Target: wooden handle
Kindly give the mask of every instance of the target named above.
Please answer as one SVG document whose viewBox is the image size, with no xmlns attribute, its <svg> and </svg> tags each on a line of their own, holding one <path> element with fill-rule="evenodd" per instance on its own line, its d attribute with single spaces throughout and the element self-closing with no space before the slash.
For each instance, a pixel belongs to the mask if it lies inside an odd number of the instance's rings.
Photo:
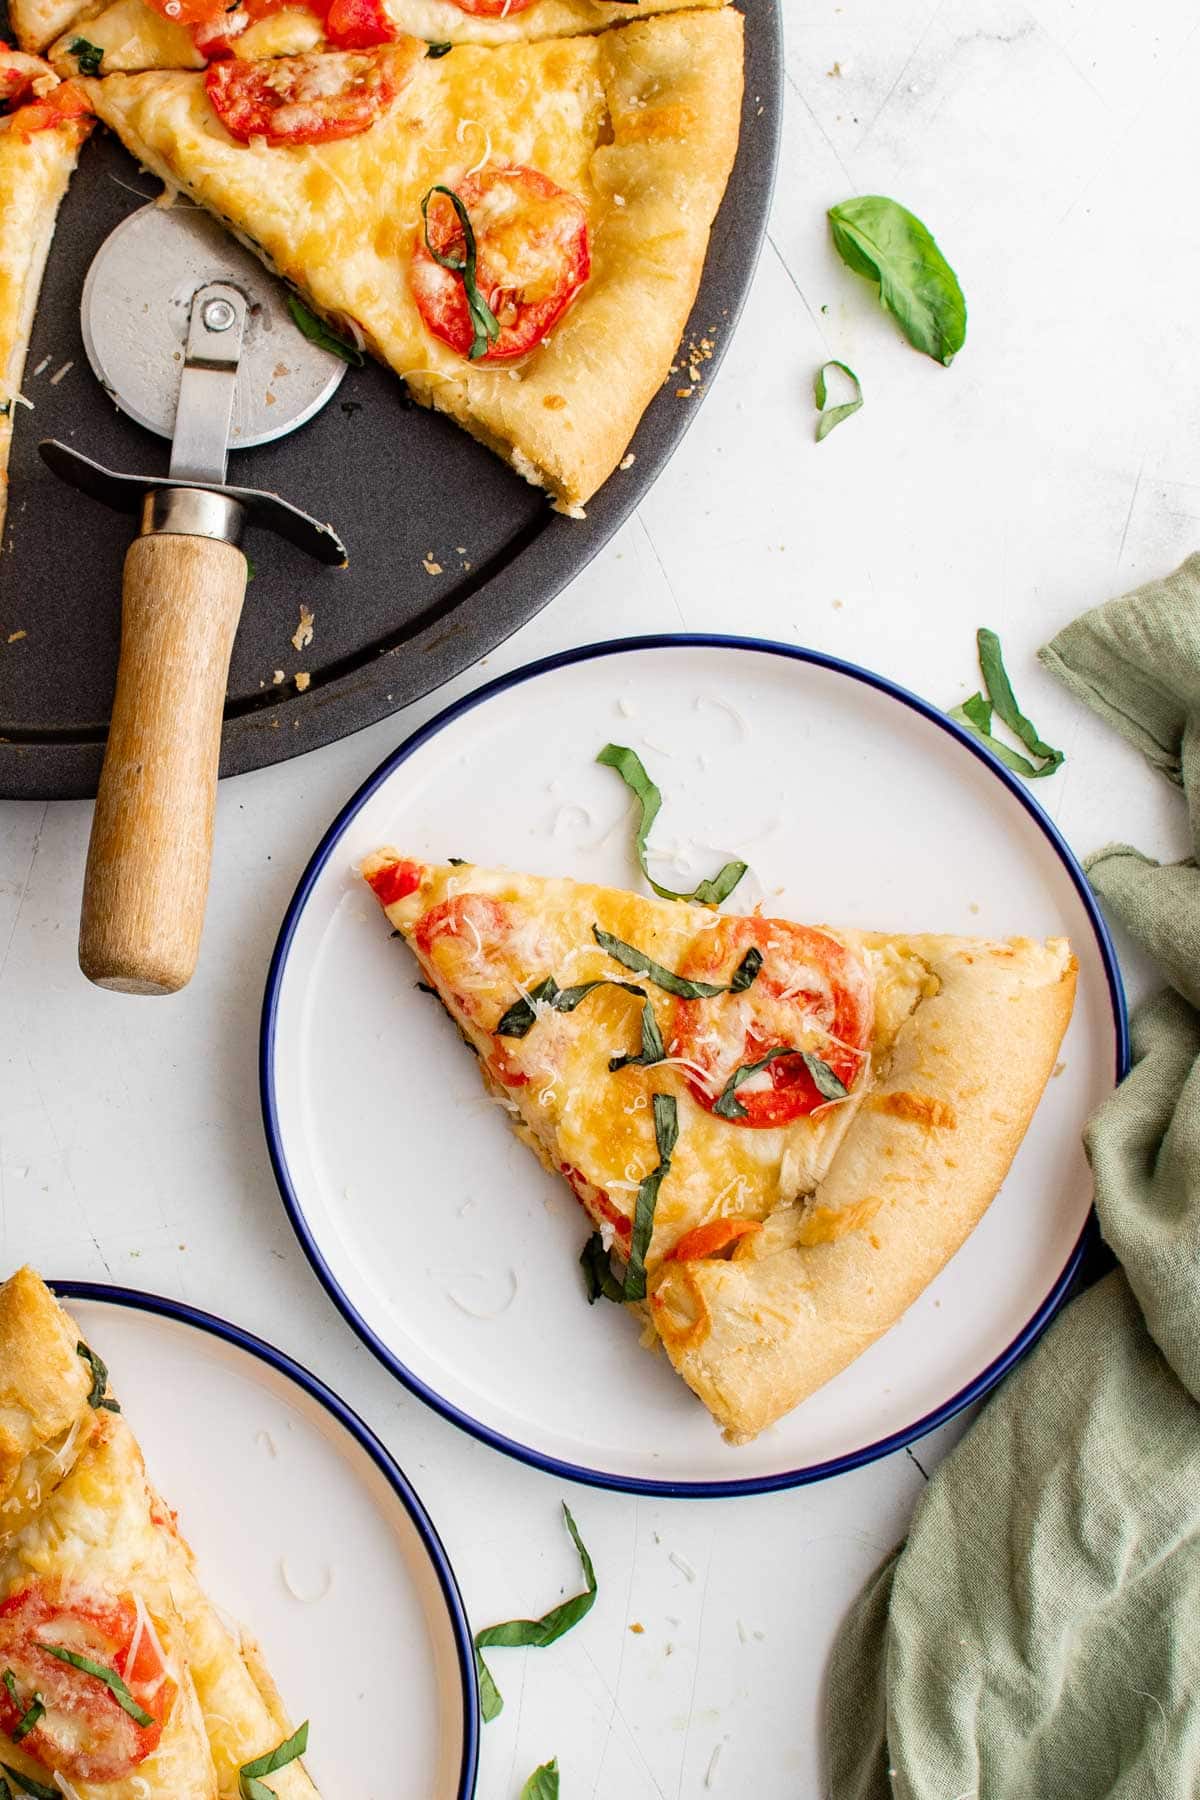
<svg viewBox="0 0 1200 1800">
<path fill-rule="evenodd" d="M 114 705 L 95 810 L 85 877 L 79 947 L 79 965 L 88 979 L 105 988 L 136 994 L 174 993 L 189 981 L 197 960 L 208 886 L 222 719 L 232 647 L 244 598 L 248 567 L 242 551 L 222 540 L 178 534 L 153 534 L 135 539 L 125 560 L 120 661 Z"/>
</svg>

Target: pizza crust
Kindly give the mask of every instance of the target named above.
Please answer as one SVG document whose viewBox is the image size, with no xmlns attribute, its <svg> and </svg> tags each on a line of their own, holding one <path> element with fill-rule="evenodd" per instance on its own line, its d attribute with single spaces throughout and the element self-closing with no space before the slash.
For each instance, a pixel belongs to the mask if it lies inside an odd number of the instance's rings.
<svg viewBox="0 0 1200 1800">
<path fill-rule="evenodd" d="M 441 59 L 422 58 L 394 107 L 367 132 L 339 143 L 292 147 L 234 143 L 211 111 L 201 75 L 183 72 L 116 75 L 83 83 L 96 110 L 149 170 L 210 209 L 331 322 L 355 320 L 371 352 L 405 378 L 415 399 L 450 416 L 552 495 L 560 510 L 578 510 L 616 467 L 645 408 L 667 375 L 698 288 L 711 225 L 735 155 L 740 114 L 743 21 L 726 8 L 653 17 L 603 34 L 492 50 L 463 45 Z M 435 182 L 453 182 L 479 161 L 533 165 L 581 200 L 588 214 L 592 275 L 544 345 L 514 366 L 471 365 L 426 331 L 409 290 L 408 273 L 422 194 Z"/>
</svg>

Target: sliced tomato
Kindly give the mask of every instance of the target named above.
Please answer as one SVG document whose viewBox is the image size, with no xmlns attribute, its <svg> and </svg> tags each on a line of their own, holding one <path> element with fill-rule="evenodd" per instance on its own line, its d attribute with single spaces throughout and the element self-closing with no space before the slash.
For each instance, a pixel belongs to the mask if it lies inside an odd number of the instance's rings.
<svg viewBox="0 0 1200 1800">
<path fill-rule="evenodd" d="M 370 51 L 339 51 L 252 61 L 223 61 L 209 67 L 205 77 L 206 92 L 215 111 L 230 135 L 244 143 L 257 136 L 278 147 L 342 140 L 365 132 L 389 109 L 418 59 L 414 44 L 386 46 Z"/>
<path fill-rule="evenodd" d="M 624 1240 L 630 1240 L 632 1231 L 632 1221 L 615 1206 L 607 1192 L 589 1181 L 576 1166 L 566 1163 L 560 1163 L 560 1170 L 574 1193 L 595 1223 L 606 1223 L 612 1226 L 619 1237 Z"/>
<path fill-rule="evenodd" d="M 830 934 L 787 921 L 751 917 L 723 919 L 715 929 L 698 933 L 679 971 L 686 978 L 726 983 L 749 949 L 758 948 L 764 960 L 753 985 L 739 993 L 675 1003 L 670 1051 L 692 1065 L 687 1081 L 697 1101 L 711 1111 L 734 1071 L 786 1046 L 818 1056 L 849 1090 L 864 1070 L 873 1024 L 873 996 L 869 974 L 856 956 Z M 778 1056 L 736 1090 L 736 1099 L 745 1114 L 729 1121 L 741 1126 L 766 1127 L 785 1125 L 828 1103 L 799 1054 Z"/>
<path fill-rule="evenodd" d="M 446 899 L 430 909 L 416 927 L 415 942 L 440 988 L 451 996 L 462 1015 L 480 1022 L 486 1013 L 490 1030 L 529 980 L 538 980 L 540 973 L 536 928 L 527 924 L 519 930 L 517 915 L 509 905 L 484 894 L 464 893 Z M 495 1072 L 508 1085 L 520 1085 L 506 1070 L 515 1071 L 516 1065 L 507 1054 L 517 1040 L 498 1040 L 497 1051 L 507 1050 Z"/>
<path fill-rule="evenodd" d="M 402 859 L 380 867 L 368 878 L 368 882 L 380 902 L 385 908 L 417 891 L 421 883 L 423 872 L 421 865 L 412 861 Z"/>
<path fill-rule="evenodd" d="M 477 290 L 497 321 L 499 334 L 477 361 L 498 362 L 524 355 L 543 341 L 578 293 L 591 271 L 586 213 L 581 202 L 534 168 L 496 165 L 461 179 L 454 190 L 469 218 L 475 242 Z M 462 272 L 442 266 L 432 252 L 456 263 L 465 263 L 466 241 L 462 222 L 446 194 L 434 193 L 429 200 L 426 220 L 418 230 L 409 274 L 414 296 L 426 328 L 460 354 L 469 355 L 476 338 Z"/>
<path fill-rule="evenodd" d="M 391 19 L 382 0 L 331 0 L 325 23 L 326 38 L 336 47 L 348 49 L 368 48 L 393 41 L 402 35 Z"/>
<path fill-rule="evenodd" d="M 36 1691 L 46 1707 L 45 1715 L 21 1740 L 21 1750 L 48 1769 L 72 1781 L 107 1783 L 128 1777 L 156 1749 L 176 1696 L 176 1684 L 166 1670 L 156 1635 L 145 1627 L 133 1598 L 33 1583 L 0 1602 L 0 1669 L 12 1671 L 17 1699 L 3 1686 L 0 1690 L 0 1728 L 11 1736 Z M 64 1648 L 117 1672 L 139 1707 L 153 1719 L 149 1726 L 137 1723 L 102 1680 L 50 1654 L 46 1646 Z"/>
<path fill-rule="evenodd" d="M 28 138 L 38 132 L 56 127 L 72 119 L 88 114 L 91 110 L 85 98 L 70 81 L 61 84 L 44 97 L 20 106 L 13 112 L 11 129 Z"/>
<path fill-rule="evenodd" d="M 752 1219 L 730 1217 L 713 1220 L 684 1234 L 668 1254 L 666 1260 L 692 1261 L 715 1256 L 737 1243 L 740 1239 L 761 1230 L 761 1223 Z"/>
</svg>

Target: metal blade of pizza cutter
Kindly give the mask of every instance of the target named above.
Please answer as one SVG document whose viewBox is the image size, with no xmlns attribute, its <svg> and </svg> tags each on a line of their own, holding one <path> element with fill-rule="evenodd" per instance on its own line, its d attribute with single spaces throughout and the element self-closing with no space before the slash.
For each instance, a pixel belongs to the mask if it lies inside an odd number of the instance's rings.
<svg viewBox="0 0 1200 1800">
<path fill-rule="evenodd" d="M 227 452 L 271 441 L 310 420 L 336 391 L 347 365 L 301 332 L 288 309 L 285 291 L 254 258 L 199 209 L 180 201 L 167 210 L 153 203 L 130 216 L 108 236 L 91 265 L 82 296 L 83 340 L 95 374 L 118 406 L 147 429 L 172 441 L 167 476 L 114 472 L 55 439 L 38 446 L 54 472 L 97 500 L 141 518 L 124 570 L 120 664 L 84 882 L 79 958 L 83 973 L 100 986 L 131 993 L 164 994 L 186 985 L 196 965 L 207 894 L 223 709 L 231 652 L 245 594 L 247 563 L 238 546 L 245 519 L 273 529 L 324 563 L 345 565 L 347 552 L 334 530 L 277 495 L 226 483 Z"/>
</svg>

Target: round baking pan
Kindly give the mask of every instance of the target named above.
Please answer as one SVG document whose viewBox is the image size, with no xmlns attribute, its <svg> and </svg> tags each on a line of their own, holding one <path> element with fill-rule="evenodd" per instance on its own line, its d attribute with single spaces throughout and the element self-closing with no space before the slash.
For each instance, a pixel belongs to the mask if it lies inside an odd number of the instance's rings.
<svg viewBox="0 0 1200 1800">
<path fill-rule="evenodd" d="M 714 376 L 750 284 L 765 226 L 775 168 L 781 102 L 782 46 L 777 0 L 746 0 L 746 88 L 739 150 L 683 345 L 698 347 L 698 382 L 683 368 L 652 401 L 631 444 L 634 462 L 611 477 L 578 521 L 552 513 L 545 497 L 449 421 L 409 403 L 402 384 L 378 365 L 350 371 L 323 413 L 287 438 L 234 456 L 230 480 L 273 490 L 332 523 L 351 549 L 348 571 L 328 571 L 271 535 L 252 530 L 245 545 L 255 569 L 233 655 L 220 772 L 229 776 L 289 758 L 357 730 L 415 700 L 483 656 L 547 604 L 584 567 L 639 503 L 681 439 Z M 87 145 L 62 209 L 31 339 L 23 389 L 35 410 L 19 409 L 10 466 L 10 500 L 0 567 L 0 798 L 73 798 L 96 792 L 118 655 L 120 576 L 132 523 L 57 482 L 36 453 L 38 439 L 57 436 L 117 470 L 165 472 L 168 447 L 117 411 L 91 373 L 81 339 L 78 298 L 92 257 L 115 224 L 159 191 L 110 134 L 100 129 Z M 300 628 L 302 606 L 313 616 L 311 641 Z"/>
</svg>

